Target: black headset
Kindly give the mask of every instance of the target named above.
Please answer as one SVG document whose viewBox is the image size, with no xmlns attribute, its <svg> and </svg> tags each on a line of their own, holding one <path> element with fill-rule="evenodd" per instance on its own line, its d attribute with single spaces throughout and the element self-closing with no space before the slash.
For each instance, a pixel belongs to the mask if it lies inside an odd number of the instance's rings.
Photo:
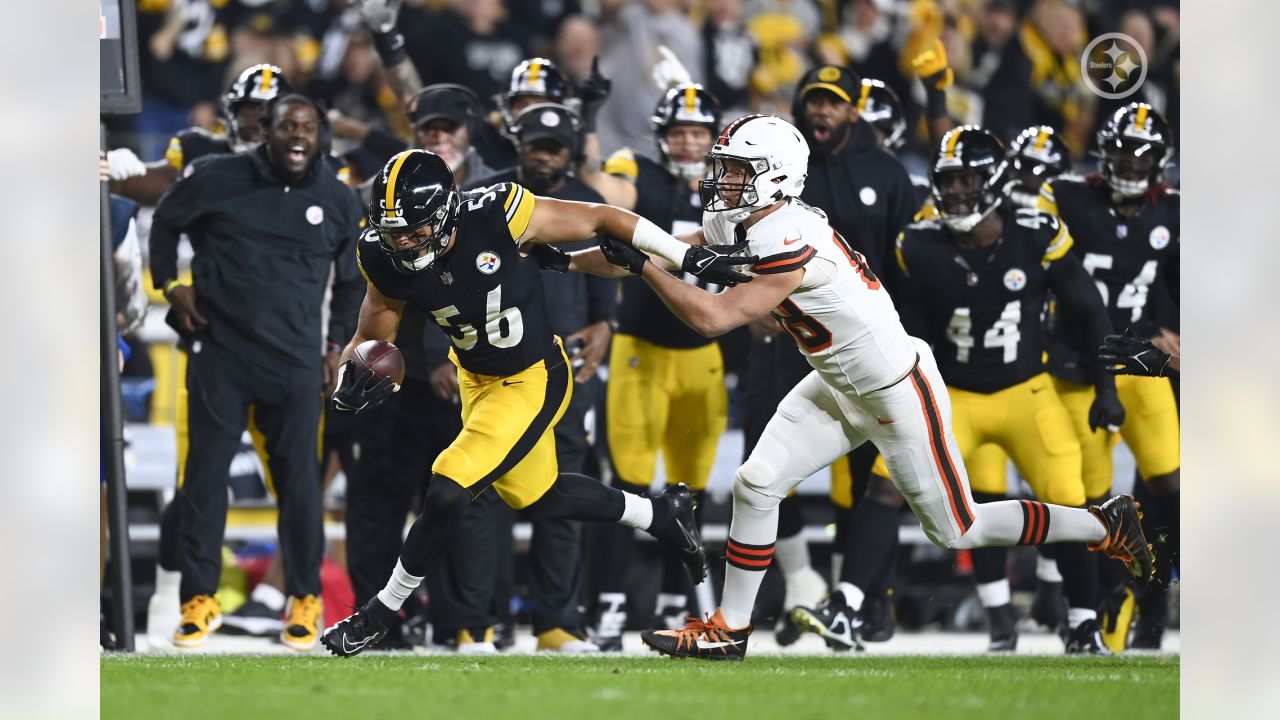
<svg viewBox="0 0 1280 720">
<path fill-rule="evenodd" d="M 476 147 L 481 140 L 484 126 L 484 108 L 479 96 L 471 88 L 455 83 L 437 83 L 426 87 L 415 95 L 412 101 L 412 109 L 415 110 L 424 100 L 430 96 L 443 91 L 459 92 L 467 98 L 466 121 L 469 133 L 471 146 Z"/>
<path fill-rule="evenodd" d="M 319 102 L 305 95 L 294 93 L 284 95 L 278 95 L 267 102 L 258 120 L 265 133 L 269 131 L 275 110 L 279 105 L 300 103 L 309 105 L 315 109 L 319 119 L 318 142 L 318 157 L 331 155 L 333 138 L 331 125 L 327 117 L 327 109 Z"/>
</svg>

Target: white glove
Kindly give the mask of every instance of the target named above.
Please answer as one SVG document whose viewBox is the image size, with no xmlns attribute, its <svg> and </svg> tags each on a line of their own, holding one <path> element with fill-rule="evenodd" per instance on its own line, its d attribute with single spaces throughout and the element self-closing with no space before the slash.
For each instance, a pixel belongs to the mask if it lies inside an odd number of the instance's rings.
<svg viewBox="0 0 1280 720">
<path fill-rule="evenodd" d="M 367 25 L 376 33 L 386 33 L 395 29 L 398 14 L 403 0 L 353 0 L 352 3 Z"/>
<path fill-rule="evenodd" d="M 657 87 L 664 92 L 681 83 L 692 83 L 692 78 L 689 72 L 674 52 L 664 45 L 658 45 L 658 51 L 662 58 L 653 66 L 652 77 Z"/>
<path fill-rule="evenodd" d="M 147 174 L 147 167 L 130 148 L 118 148 L 107 152 L 107 158 L 110 168 L 110 178 L 115 181 L 121 181 L 133 177 L 139 177 Z"/>
</svg>

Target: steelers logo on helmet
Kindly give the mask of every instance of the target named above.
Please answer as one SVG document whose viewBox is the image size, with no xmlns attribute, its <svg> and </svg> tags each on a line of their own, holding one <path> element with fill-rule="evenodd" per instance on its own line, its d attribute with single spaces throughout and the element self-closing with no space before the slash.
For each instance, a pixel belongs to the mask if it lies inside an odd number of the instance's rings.
<svg viewBox="0 0 1280 720">
<path fill-rule="evenodd" d="M 449 245 L 459 215 L 460 201 L 449 166 L 439 156 L 424 150 L 412 149 L 393 156 L 375 178 L 367 211 L 369 222 L 379 232 L 381 249 L 391 257 L 393 268 L 406 273 L 420 272 L 432 266 Z"/>
<path fill-rule="evenodd" d="M 658 103 L 650 120 L 664 167 L 673 175 L 684 180 L 702 179 L 706 174 L 707 168 L 703 152 L 699 151 L 691 158 L 678 158 L 673 156 L 671 146 L 668 140 L 668 133 L 677 126 L 692 126 L 706 128 L 708 138 L 714 139 L 720 128 L 720 105 L 712 94 L 700 85 L 693 83 L 681 83 L 671 88 Z"/>
<path fill-rule="evenodd" d="M 940 219 L 949 229 L 958 232 L 969 232 L 1002 203 L 1007 164 L 1004 146 L 991 131 L 967 124 L 948 131 L 939 145 L 930 174 L 933 196 Z"/>
<path fill-rule="evenodd" d="M 1117 199 L 1134 199 L 1142 196 L 1154 185 L 1162 181 L 1164 172 L 1174 153 L 1172 132 L 1164 117 L 1148 103 L 1134 102 L 1117 110 L 1104 122 L 1097 135 L 1100 174 Z"/>
<path fill-rule="evenodd" d="M 790 123 L 776 116 L 755 114 L 741 117 L 726 126 L 707 156 L 711 177 L 700 182 L 700 189 L 704 210 L 710 212 L 727 212 L 729 221 L 735 224 L 744 220 L 752 213 L 789 197 L 798 197 L 803 192 L 810 149 L 800 132 Z"/>
<path fill-rule="evenodd" d="M 1017 292 L 1021 290 L 1026 286 L 1027 280 L 1027 276 L 1025 272 L 1018 268 L 1012 268 L 1004 274 L 1003 281 L 1005 287 L 1011 291 Z"/>
</svg>

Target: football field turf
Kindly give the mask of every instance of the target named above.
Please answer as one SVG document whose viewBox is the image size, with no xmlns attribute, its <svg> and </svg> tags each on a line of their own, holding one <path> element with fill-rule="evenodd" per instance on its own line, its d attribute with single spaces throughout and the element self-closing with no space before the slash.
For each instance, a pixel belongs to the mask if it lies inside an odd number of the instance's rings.
<svg viewBox="0 0 1280 720">
<path fill-rule="evenodd" d="M 592 717 L 601 720 L 694 718 L 743 720 L 925 718 L 1001 720 L 1071 718 L 1135 720 L 1178 717 L 1179 656 L 1084 658 L 1050 657 L 914 657 L 910 656 L 756 657 L 741 663 L 718 663 L 650 657 L 597 657 L 501 656 L 487 659 L 452 656 L 366 656 L 345 660 L 324 656 L 163 656 L 105 656 L 101 661 L 101 714 L 102 718 L 247 720 L 254 718 L 319 720 L 325 718 L 500 718 L 507 720 Z"/>
</svg>

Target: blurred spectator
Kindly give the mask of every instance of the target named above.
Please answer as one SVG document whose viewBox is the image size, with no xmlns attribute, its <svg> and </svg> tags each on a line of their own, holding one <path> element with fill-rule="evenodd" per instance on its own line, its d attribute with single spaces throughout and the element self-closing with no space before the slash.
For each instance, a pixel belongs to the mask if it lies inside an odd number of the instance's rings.
<svg viewBox="0 0 1280 720">
<path fill-rule="evenodd" d="M 457 0 L 453 8 L 440 13 L 410 6 L 404 8 L 399 21 L 409 56 L 416 66 L 424 84 L 457 83 L 470 89 L 478 95 L 486 109 L 494 109 L 493 97 L 502 88 L 511 70 L 521 59 L 530 55 L 531 37 L 524 29 L 511 20 L 502 0 Z"/>
<path fill-rule="evenodd" d="M 1026 15 L 1019 32 L 1022 48 L 1031 62 L 1031 86 L 1035 92 L 1035 115 L 1032 122 L 1061 129 L 1069 146 L 1079 153 L 1090 147 L 1096 97 L 1085 88 L 1080 73 L 1080 56 L 1087 42 L 1087 36 L 1080 11 L 1065 0 L 1037 0 Z"/>
<path fill-rule="evenodd" d="M 518 0 L 510 3 L 508 7 L 512 22 L 527 36 L 529 46 L 534 54 L 543 55 L 549 54 L 553 41 L 557 37 L 562 23 L 568 18 L 578 16 L 582 11 L 581 3 L 577 0 Z"/>
<path fill-rule="evenodd" d="M 989 0 L 980 12 L 977 27 L 978 33 L 971 45 L 972 63 L 969 72 L 961 82 L 980 94 L 982 102 L 981 124 L 1007 143 L 1025 128 L 1032 125 L 1034 96 L 1031 84 L 1031 64 L 1015 34 L 1018 27 L 1017 10 L 1012 0 Z"/>
<path fill-rule="evenodd" d="M 743 21 L 743 0 L 709 0 L 702 30 L 702 41 L 704 46 L 706 87 L 722 104 L 726 118 L 734 118 L 747 113 L 749 105 L 749 82 L 752 69 L 756 64 L 759 54 L 755 39 L 748 31 Z"/>
<path fill-rule="evenodd" d="M 756 95 L 754 111 L 785 115 L 795 84 L 806 69 L 809 41 L 819 27 L 819 14 L 811 2 L 789 2 L 785 0 L 756 0 L 748 3 L 746 9 L 747 23 L 751 33 L 758 43 L 758 63 L 751 74 L 751 86 Z"/>
<path fill-rule="evenodd" d="M 671 49 L 689 71 L 695 81 L 701 81 L 703 64 L 702 44 L 696 28 L 680 8 L 677 0 L 601 0 L 601 72 L 613 82 L 612 93 L 599 114 L 598 131 L 601 152 L 605 156 L 622 147 L 630 147 L 645 155 L 653 155 L 652 130 L 649 120 L 652 110 L 667 89 L 656 84 L 650 72 L 659 59 L 658 46 L 663 45 Z"/>
</svg>

